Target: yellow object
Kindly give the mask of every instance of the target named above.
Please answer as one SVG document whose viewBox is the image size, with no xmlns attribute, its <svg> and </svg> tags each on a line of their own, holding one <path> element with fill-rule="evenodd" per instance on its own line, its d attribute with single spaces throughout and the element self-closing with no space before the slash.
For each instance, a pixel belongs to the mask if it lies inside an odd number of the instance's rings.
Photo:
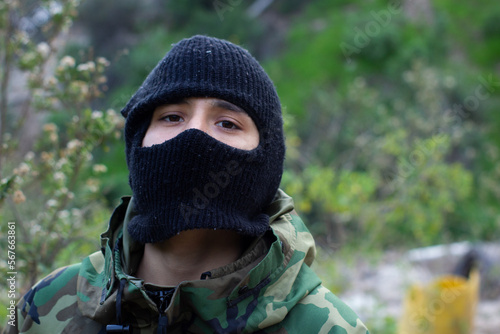
<svg viewBox="0 0 500 334">
<path fill-rule="evenodd" d="M 480 279 L 478 271 L 475 269 L 470 272 L 469 279 L 459 276 L 447 275 L 439 278 L 427 286 L 415 285 L 410 288 L 404 302 L 404 307 L 403 314 L 400 320 L 398 330 L 398 334 L 471 334 L 473 329 L 476 308 L 479 292 L 479 285 Z"/>
</svg>

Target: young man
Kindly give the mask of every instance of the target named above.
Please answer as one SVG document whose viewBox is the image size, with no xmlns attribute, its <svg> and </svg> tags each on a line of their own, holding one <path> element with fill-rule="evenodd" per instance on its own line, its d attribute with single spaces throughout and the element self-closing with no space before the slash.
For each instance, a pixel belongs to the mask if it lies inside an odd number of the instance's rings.
<svg viewBox="0 0 500 334">
<path fill-rule="evenodd" d="M 245 50 L 227 41 L 203 36 L 194 36 L 175 45 L 153 70 L 122 111 L 126 118 L 125 133 L 127 162 L 133 198 L 125 197 L 110 219 L 109 229 L 101 236 L 102 250 L 91 255 L 79 264 L 57 270 L 34 286 L 19 303 L 17 328 L 9 328 L 8 333 L 117 333 L 121 332 L 150 333 L 333 333 L 366 334 L 367 330 L 355 313 L 323 286 L 315 273 L 309 268 L 316 253 L 313 238 L 293 209 L 293 200 L 279 189 L 283 168 L 285 146 L 280 102 L 272 82 L 257 61 Z"/>
</svg>

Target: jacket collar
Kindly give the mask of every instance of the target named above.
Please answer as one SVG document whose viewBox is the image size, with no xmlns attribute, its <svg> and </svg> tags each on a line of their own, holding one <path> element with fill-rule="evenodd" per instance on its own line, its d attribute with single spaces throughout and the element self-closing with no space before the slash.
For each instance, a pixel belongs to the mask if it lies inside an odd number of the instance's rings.
<svg viewBox="0 0 500 334">
<path fill-rule="evenodd" d="M 314 242 L 302 222 L 295 227 L 292 221 L 293 200 L 280 190 L 275 199 L 265 212 L 270 216 L 271 227 L 250 249 L 241 259 L 225 267 L 214 269 L 211 279 L 181 282 L 177 287 L 166 313 L 170 323 L 188 323 L 195 318 L 201 318 L 203 322 L 217 327 L 220 315 L 228 312 L 232 308 L 247 310 L 242 316 L 250 317 L 258 296 L 270 294 L 269 284 L 275 286 L 287 267 L 294 267 L 292 275 L 298 275 L 302 261 L 310 266 L 315 253 Z M 122 300 L 121 307 L 122 318 L 127 320 L 139 327 L 146 327 L 157 321 L 159 315 L 155 304 L 145 293 L 142 280 L 129 275 L 138 264 L 142 255 L 143 246 L 133 241 L 126 231 L 126 225 L 135 212 L 130 197 L 123 197 L 121 203 L 114 211 L 110 221 L 108 230 L 101 235 L 101 240 L 103 259 L 100 265 L 97 254 L 90 261 L 91 266 L 83 264 L 79 284 L 79 293 L 87 297 L 79 300 L 79 307 L 84 315 L 99 322 L 107 324 L 116 322 L 117 306 L 117 297 Z M 315 275 L 310 281 L 310 286 L 304 288 L 302 295 L 320 283 Z M 120 281 L 125 282 L 123 291 L 119 291 Z M 257 316 L 255 327 L 264 320 Z M 206 307 L 207 300 L 211 300 L 210 307 Z M 233 316 L 228 313 L 225 318 Z M 296 261 L 300 262 L 297 268 Z"/>
</svg>

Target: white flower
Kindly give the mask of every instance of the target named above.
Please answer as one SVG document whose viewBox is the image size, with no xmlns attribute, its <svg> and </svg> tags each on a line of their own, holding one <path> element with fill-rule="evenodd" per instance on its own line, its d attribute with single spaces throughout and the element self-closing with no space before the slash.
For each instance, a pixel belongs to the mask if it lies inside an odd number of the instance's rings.
<svg viewBox="0 0 500 334">
<path fill-rule="evenodd" d="M 67 148 L 70 150 L 75 150 L 83 145 L 81 141 L 77 139 L 72 139 L 74 140 L 69 141 L 67 145 Z"/>
<path fill-rule="evenodd" d="M 91 115 L 91 118 L 94 119 L 99 119 L 103 117 L 103 113 L 100 111 L 93 111 Z"/>
<path fill-rule="evenodd" d="M 54 207 L 58 204 L 56 200 L 55 199 L 51 199 L 49 200 L 48 200 L 46 204 L 48 208 L 49 207 Z"/>
<path fill-rule="evenodd" d="M 38 44 L 36 48 L 37 51 L 44 59 L 48 57 L 50 53 L 50 47 L 46 42 L 42 42 Z"/>
<path fill-rule="evenodd" d="M 57 78 L 53 77 L 49 77 L 47 80 L 47 84 L 53 86 L 55 86 L 58 82 Z"/>
<path fill-rule="evenodd" d="M 64 173 L 60 172 L 56 172 L 55 174 L 54 172 L 54 180 L 59 181 L 64 181 L 65 179 L 66 178 Z"/>
<path fill-rule="evenodd" d="M 34 152 L 30 151 L 31 152 L 26 153 L 25 158 L 25 160 L 29 161 L 33 160 L 35 156 Z"/>
<path fill-rule="evenodd" d="M 30 229 L 30 231 L 32 234 L 40 232 L 42 230 L 41 226 L 34 221 L 30 221 L 30 225 L 32 226 Z"/>
<path fill-rule="evenodd" d="M 93 72 L 95 69 L 95 63 L 91 61 L 89 61 L 89 62 L 81 64 L 78 65 L 77 68 L 78 71 L 89 71 Z"/>
<path fill-rule="evenodd" d="M 105 66 L 109 66 L 110 64 L 110 62 L 105 58 L 103 57 L 99 57 L 95 60 L 97 60 L 97 64 L 98 63 Z"/>
<path fill-rule="evenodd" d="M 67 210 L 63 210 L 59 212 L 57 213 L 59 214 L 57 214 L 59 218 L 64 219 L 68 218 L 70 215 L 69 211 Z"/>
<path fill-rule="evenodd" d="M 68 160 L 67 159 L 63 157 L 64 158 L 59 159 L 56 164 L 55 166 L 57 169 L 61 169 L 64 165 L 68 163 Z"/>
<path fill-rule="evenodd" d="M 18 175 L 22 176 L 26 174 L 30 171 L 30 169 L 29 165 L 23 162 L 19 166 L 16 170 Z"/>
<path fill-rule="evenodd" d="M 93 171 L 96 173 L 103 173 L 107 172 L 107 167 L 105 165 L 101 164 L 97 164 L 93 166 Z"/>
<path fill-rule="evenodd" d="M 95 193 L 99 190 L 99 184 L 98 180 L 94 179 L 88 179 L 86 183 L 87 188 L 90 192 Z"/>
<path fill-rule="evenodd" d="M 69 56 L 64 56 L 60 61 L 60 65 L 63 67 L 74 67 L 75 65 L 75 59 L 73 57 Z"/>
<path fill-rule="evenodd" d="M 55 1 L 51 1 L 49 5 L 49 11 L 52 16 L 56 15 L 61 14 L 63 9 L 62 5 L 59 2 Z"/>
<path fill-rule="evenodd" d="M 77 70 L 80 71 L 87 71 L 88 69 L 88 65 L 85 63 L 81 63 L 83 64 L 79 64 L 77 67 Z"/>
</svg>

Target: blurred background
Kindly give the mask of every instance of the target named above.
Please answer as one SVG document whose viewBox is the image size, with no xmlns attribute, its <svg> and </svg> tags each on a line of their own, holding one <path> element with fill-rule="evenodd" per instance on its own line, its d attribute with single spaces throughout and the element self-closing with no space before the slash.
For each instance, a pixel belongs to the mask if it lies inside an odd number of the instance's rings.
<svg viewBox="0 0 500 334">
<path fill-rule="evenodd" d="M 199 33 L 227 39 L 248 49 L 259 60 L 276 85 L 285 113 L 287 144 L 286 168 L 281 187 L 295 199 L 296 209 L 317 239 L 318 251 L 317 270 L 327 286 L 352 306 L 375 333 L 396 333 L 406 287 L 450 270 L 470 248 L 480 249 L 483 278 L 476 316 L 476 333 L 499 333 L 500 289 L 500 205 L 500 4 L 494 1 L 406 0 L 395 1 L 295 0 L 193 0 L 182 1 L 78 0 L 0 0 L 0 180 L 0 225 L 2 249 L 7 249 L 8 222 L 15 222 L 18 294 L 57 267 L 78 261 L 99 248 L 99 235 L 107 228 L 107 219 L 122 195 L 130 194 L 122 134 L 123 122 L 119 112 L 150 71 L 176 41 Z M 5 260 L 0 266 L 4 272 L 10 271 Z"/>
</svg>

